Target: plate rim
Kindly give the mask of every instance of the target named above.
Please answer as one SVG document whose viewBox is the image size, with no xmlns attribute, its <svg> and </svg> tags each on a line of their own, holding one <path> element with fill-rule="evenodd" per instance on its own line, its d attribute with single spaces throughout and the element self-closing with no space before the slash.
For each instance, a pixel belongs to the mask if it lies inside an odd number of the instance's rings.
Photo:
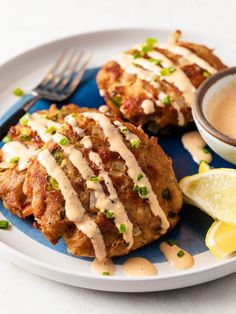
<svg viewBox="0 0 236 314">
<path fill-rule="evenodd" d="M 192 269 L 184 273 L 180 272 L 175 274 L 163 274 L 152 277 L 129 277 L 113 276 L 101 277 L 88 273 L 85 274 L 67 270 L 43 261 L 28 255 L 5 243 L 0 240 L 0 250 L 5 252 L 11 256 L 16 258 L 22 261 L 39 267 L 47 271 L 53 271 L 65 275 L 72 275 L 78 278 L 88 279 L 97 282 L 109 281 L 130 283 L 147 282 L 156 282 L 167 279 L 189 278 L 197 274 L 203 274 L 211 271 L 218 270 L 235 265 L 236 267 L 236 256 L 225 260 L 220 261 L 214 265 L 210 265 L 202 269 Z M 80 37 L 85 37 L 94 34 L 111 34 L 115 32 L 126 32 L 143 31 L 152 33 L 153 32 L 172 32 L 171 28 L 160 26 L 162 27 L 127 27 L 102 29 L 91 30 L 68 36 L 64 36 L 35 46 L 18 54 L 11 58 L 3 62 L 0 66 L 0 71 L 6 67 L 10 66 L 12 62 L 16 61 L 21 58 L 31 54 L 41 49 L 45 49 L 50 46 L 52 46 Z M 188 35 L 189 34 L 195 35 L 193 34 L 204 35 L 195 31 L 184 30 L 184 34 Z M 155 287 L 149 289 L 143 291 L 158 291 Z M 192 285 L 190 283 L 181 285 L 184 287 Z M 113 288 L 108 291 L 115 291 Z M 90 289 L 95 289 L 100 290 L 95 287 Z M 35 270 L 34 273 L 38 274 Z M 162 289 L 165 290 L 172 288 Z"/>
</svg>

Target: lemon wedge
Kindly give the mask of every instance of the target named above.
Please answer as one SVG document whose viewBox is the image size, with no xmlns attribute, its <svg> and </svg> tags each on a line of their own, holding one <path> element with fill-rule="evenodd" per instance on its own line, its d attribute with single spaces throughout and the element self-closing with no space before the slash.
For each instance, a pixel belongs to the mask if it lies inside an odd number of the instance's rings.
<svg viewBox="0 0 236 314">
<path fill-rule="evenodd" d="M 211 226 L 208 231 L 206 237 L 206 245 L 209 249 L 215 256 L 219 258 L 223 258 L 232 253 L 236 250 L 236 227 L 225 223 L 220 221 L 215 221 Z"/>
<path fill-rule="evenodd" d="M 211 169 L 210 166 L 205 162 L 207 161 L 202 160 L 201 162 L 200 160 L 198 171 L 198 173 L 204 173 L 210 170 Z"/>
<path fill-rule="evenodd" d="M 203 173 L 199 173 L 194 175 L 183 178 L 180 182 L 180 187 L 185 197 L 185 201 L 196 206 L 214 218 L 236 226 L 236 170 L 230 169 L 218 168 L 220 169 L 214 169 Z"/>
</svg>

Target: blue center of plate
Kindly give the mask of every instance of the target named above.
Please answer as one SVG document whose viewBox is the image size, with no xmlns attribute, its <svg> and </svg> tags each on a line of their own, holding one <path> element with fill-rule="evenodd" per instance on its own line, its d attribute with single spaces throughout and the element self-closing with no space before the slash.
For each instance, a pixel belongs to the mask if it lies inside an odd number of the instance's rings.
<svg viewBox="0 0 236 314">
<path fill-rule="evenodd" d="M 144 257 L 155 263 L 165 261 L 164 257 L 159 250 L 160 241 L 164 239 L 173 239 L 177 241 L 178 245 L 189 252 L 194 255 L 206 251 L 205 241 L 205 235 L 212 222 L 211 218 L 193 206 L 184 206 L 180 214 L 181 218 L 177 226 L 163 238 L 147 246 L 129 254 L 129 257 L 134 256 L 139 256 Z M 158 142 L 164 150 L 173 160 L 173 166 L 178 180 L 185 176 L 196 173 L 198 169 L 198 165 L 194 163 L 189 153 L 183 147 L 181 140 L 181 134 L 175 132 L 170 136 L 166 136 L 162 135 L 158 136 Z M 96 83 L 97 68 L 87 70 L 79 87 L 73 95 L 65 104 L 74 103 L 80 106 L 93 107 L 98 107 L 104 103 L 104 100 L 100 97 Z M 68 255 L 65 243 L 61 239 L 56 246 L 51 244 L 45 239 L 43 234 L 32 226 L 32 219 L 27 219 L 23 221 L 4 208 L 1 201 L 0 207 L 0 211 L 13 226 L 17 228 L 36 241 L 52 249 L 64 254 Z M 236 168 L 232 165 L 213 153 L 209 148 L 213 156 L 213 162 L 210 164 L 214 167 Z M 47 109 L 51 104 L 49 101 L 39 100 L 31 110 L 31 112 L 38 110 Z M 128 256 L 115 258 L 114 260 L 116 264 L 121 264 Z M 10 112 L 20 106 L 21 101 L 18 101 L 6 114 L 5 116 L 10 114 Z M 81 258 L 87 260 L 91 259 Z"/>
</svg>

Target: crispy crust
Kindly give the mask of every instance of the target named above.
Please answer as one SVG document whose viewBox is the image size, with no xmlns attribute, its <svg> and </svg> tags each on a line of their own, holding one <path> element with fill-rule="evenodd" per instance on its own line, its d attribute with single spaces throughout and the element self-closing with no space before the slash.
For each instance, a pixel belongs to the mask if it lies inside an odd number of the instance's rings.
<svg viewBox="0 0 236 314">
<path fill-rule="evenodd" d="M 87 213 L 98 225 L 103 235 L 108 256 L 124 255 L 157 239 L 161 236 L 160 229 L 160 219 L 153 215 L 146 200 L 139 197 L 133 190 L 133 183 L 127 174 L 125 164 L 119 155 L 110 151 L 108 143 L 101 128 L 93 121 L 78 115 L 77 120 L 79 126 L 85 130 L 86 135 L 90 136 L 93 143 L 93 150 L 99 154 L 103 162 L 105 170 L 108 172 L 119 197 L 124 205 L 130 220 L 134 226 L 134 245 L 130 250 L 115 226 L 113 220 L 106 218 L 104 214 L 94 207 L 89 190 L 79 172 L 72 164 L 65 154 L 60 162 L 60 166 L 67 175 L 73 187 L 76 191 Z M 70 222 L 64 214 L 64 202 L 61 192 L 56 188 L 48 188 L 48 177 L 46 171 L 34 156 L 27 170 L 20 172 L 15 168 L 0 173 L 0 195 L 8 209 L 13 213 L 23 218 L 27 216 L 24 211 L 27 207 L 27 215 L 32 214 L 37 224 L 47 239 L 53 244 L 57 243 L 59 238 L 63 237 L 67 245 L 69 252 L 75 255 L 94 257 L 94 250 L 89 238 L 76 228 L 75 224 Z M 149 139 L 144 132 L 129 123 L 125 123 L 126 127 L 140 138 L 141 142 L 140 147 L 135 149 L 124 139 L 125 143 L 135 156 L 143 171 L 148 177 L 161 206 L 167 215 L 172 229 L 179 220 L 178 213 L 182 205 L 182 195 L 176 181 L 171 161 L 157 143 L 156 137 Z M 82 147 L 78 135 L 74 133 L 69 124 L 63 124 L 59 132 L 67 137 L 74 146 L 81 151 L 96 174 L 99 170 L 88 158 L 89 150 Z M 60 146 L 50 141 L 43 146 L 48 148 L 53 155 L 57 152 L 62 152 Z M 167 188 L 170 192 L 170 199 L 166 200 L 162 198 L 162 191 Z M 78 108 L 71 107 L 74 111 L 81 112 Z M 69 107 L 64 109 L 72 112 Z"/>
</svg>

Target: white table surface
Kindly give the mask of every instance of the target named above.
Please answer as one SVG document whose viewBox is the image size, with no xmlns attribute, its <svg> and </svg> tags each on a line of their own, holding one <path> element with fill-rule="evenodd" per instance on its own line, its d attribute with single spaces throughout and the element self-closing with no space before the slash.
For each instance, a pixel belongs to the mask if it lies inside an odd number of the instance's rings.
<svg viewBox="0 0 236 314">
<path fill-rule="evenodd" d="M 0 38 L 1 42 L 0 57 L 0 63 L 30 48 L 54 39 L 86 31 L 99 29 L 134 26 L 167 27 L 171 29 L 179 28 L 183 30 L 190 30 L 203 32 L 209 30 L 219 35 L 219 44 L 226 40 L 235 40 L 236 20 L 236 2 L 232 0 L 213 1 L 195 0 L 190 1 L 178 0 L 174 1 L 166 0 L 66 0 L 20 0 L 0 0 Z M 179 290 L 155 293 L 137 294 L 120 294 L 91 291 L 67 286 L 44 279 L 26 272 L 11 264 L 1 256 L 0 261 L 0 314 L 44 314 L 111 313 L 182 313 L 235 313 L 236 303 L 235 291 L 236 279 L 236 274 L 227 277 L 207 284 Z"/>
</svg>

